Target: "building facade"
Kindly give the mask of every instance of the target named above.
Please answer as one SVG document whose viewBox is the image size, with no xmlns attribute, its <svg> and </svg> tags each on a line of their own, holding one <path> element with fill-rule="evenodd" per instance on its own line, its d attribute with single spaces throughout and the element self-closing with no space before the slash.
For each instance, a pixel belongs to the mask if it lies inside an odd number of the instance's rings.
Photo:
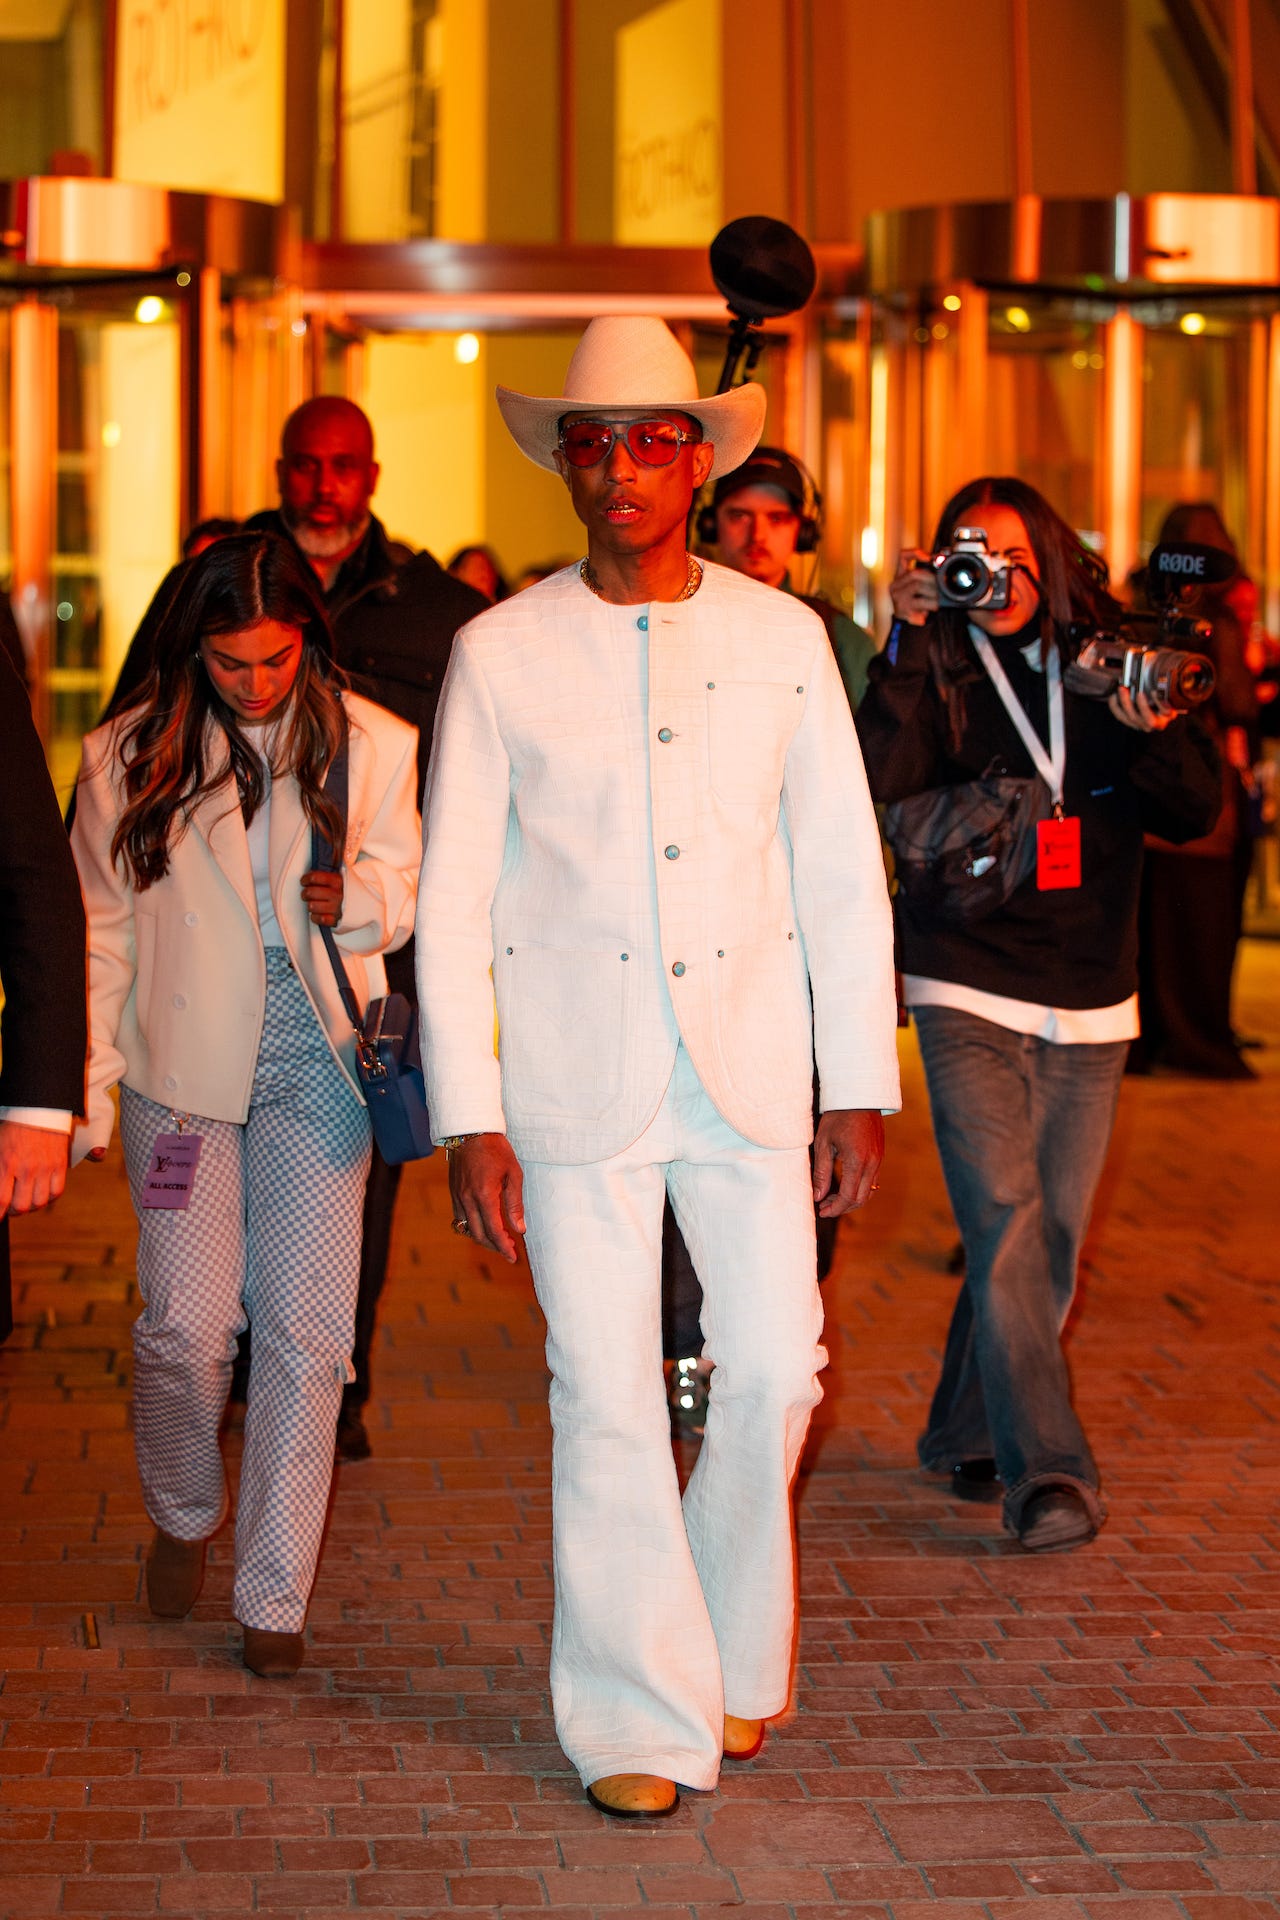
<svg viewBox="0 0 1280 1920">
<path fill-rule="evenodd" d="M 347 0 L 0 0 L 0 533 L 0 578 L 11 586 L 55 769 L 64 783 L 146 600 L 193 520 L 269 504 L 280 422 L 310 392 L 346 392 L 373 417 L 384 472 L 376 505 L 393 533 L 439 554 L 484 538 L 510 571 L 578 551 L 578 530 L 561 490 L 533 475 L 499 426 L 493 384 L 554 391 L 583 320 L 602 310 L 658 311 L 678 327 L 713 386 L 727 319 L 705 251 L 723 223 L 747 212 L 787 219 L 815 246 L 819 289 L 804 312 L 770 326 L 759 372 L 771 397 L 767 433 L 804 454 L 826 495 L 822 588 L 878 624 L 899 548 L 923 541 L 945 494 L 977 470 L 1016 471 L 1032 481 L 1125 572 L 1176 498 L 1219 502 L 1280 625 L 1280 48 L 1277 0 L 906 0 Z"/>
</svg>

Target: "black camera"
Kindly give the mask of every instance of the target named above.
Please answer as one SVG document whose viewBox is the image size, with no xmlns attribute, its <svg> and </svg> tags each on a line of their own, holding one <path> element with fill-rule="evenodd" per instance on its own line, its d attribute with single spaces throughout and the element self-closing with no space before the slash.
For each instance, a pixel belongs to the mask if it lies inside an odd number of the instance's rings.
<svg viewBox="0 0 1280 1920">
<path fill-rule="evenodd" d="M 1147 591 L 1159 611 L 1131 614 L 1113 631 L 1094 631 L 1074 623 L 1070 634 L 1085 642 L 1064 676 L 1065 684 L 1075 692 L 1106 699 L 1119 688 L 1145 697 L 1155 713 L 1161 716 L 1190 711 L 1206 703 L 1215 689 L 1215 671 L 1212 661 L 1202 653 L 1183 650 L 1169 643 L 1177 639 L 1210 640 L 1212 626 L 1181 611 L 1200 589 L 1230 580 L 1237 568 L 1233 557 L 1218 549 L 1191 544 L 1157 546 L 1148 562 Z"/>
<path fill-rule="evenodd" d="M 961 526 L 955 529 L 950 546 L 922 563 L 933 570 L 937 579 L 940 606 L 998 611 L 1009 606 L 1012 580 L 1012 564 L 1005 555 L 989 553 L 985 530 L 980 527 Z"/>
</svg>

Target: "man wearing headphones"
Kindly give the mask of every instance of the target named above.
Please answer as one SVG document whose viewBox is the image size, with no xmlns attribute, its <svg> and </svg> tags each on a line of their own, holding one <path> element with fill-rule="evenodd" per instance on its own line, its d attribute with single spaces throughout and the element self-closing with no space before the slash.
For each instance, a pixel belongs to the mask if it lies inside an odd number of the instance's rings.
<svg viewBox="0 0 1280 1920">
<path fill-rule="evenodd" d="M 816 552 L 822 534 L 822 496 L 801 460 L 781 449 L 761 445 L 746 463 L 717 481 L 709 503 L 698 512 L 696 532 L 704 546 L 716 545 L 720 562 L 768 586 L 795 593 L 789 574 L 793 557 Z M 868 666 L 877 649 L 873 637 L 820 595 L 796 594 L 824 621 L 851 708 L 855 710 L 866 688 Z"/>
<path fill-rule="evenodd" d="M 704 547 L 716 546 L 721 563 L 763 584 L 794 594 L 823 619 L 851 709 L 855 712 L 866 688 L 868 665 L 877 650 L 874 638 L 832 603 L 819 596 L 796 593 L 789 575 L 793 558 L 817 551 L 822 533 L 822 496 L 803 462 L 778 447 L 758 446 L 746 462 L 722 477 L 696 516 L 696 536 Z M 702 1357 L 701 1288 L 682 1237 L 669 1206 L 663 1224 L 663 1325 L 666 1381 L 674 1435 L 703 1432 L 711 1369 Z M 838 1220 L 816 1218 L 819 1278 L 824 1280 L 833 1263 Z"/>
</svg>

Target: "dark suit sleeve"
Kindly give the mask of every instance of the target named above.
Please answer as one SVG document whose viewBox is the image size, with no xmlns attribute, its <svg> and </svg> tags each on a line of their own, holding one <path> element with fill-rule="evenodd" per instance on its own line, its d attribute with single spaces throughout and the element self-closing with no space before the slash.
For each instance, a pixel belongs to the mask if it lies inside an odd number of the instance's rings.
<svg viewBox="0 0 1280 1920">
<path fill-rule="evenodd" d="M 0 979 L 6 996 L 0 1033 L 0 1106 L 38 1106 L 83 1113 L 87 1046 L 85 917 L 77 873 L 24 688 L 6 659 L 0 656 Z"/>
</svg>

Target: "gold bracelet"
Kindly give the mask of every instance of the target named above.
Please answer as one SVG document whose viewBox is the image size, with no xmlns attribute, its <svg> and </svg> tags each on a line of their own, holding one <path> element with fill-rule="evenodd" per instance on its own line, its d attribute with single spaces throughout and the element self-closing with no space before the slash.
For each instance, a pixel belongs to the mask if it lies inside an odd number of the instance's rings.
<svg viewBox="0 0 1280 1920">
<path fill-rule="evenodd" d="M 479 1133 L 474 1132 L 445 1137 L 438 1144 L 445 1150 L 447 1159 L 451 1159 L 453 1152 L 463 1144 L 470 1140 L 480 1137 Z"/>
</svg>

